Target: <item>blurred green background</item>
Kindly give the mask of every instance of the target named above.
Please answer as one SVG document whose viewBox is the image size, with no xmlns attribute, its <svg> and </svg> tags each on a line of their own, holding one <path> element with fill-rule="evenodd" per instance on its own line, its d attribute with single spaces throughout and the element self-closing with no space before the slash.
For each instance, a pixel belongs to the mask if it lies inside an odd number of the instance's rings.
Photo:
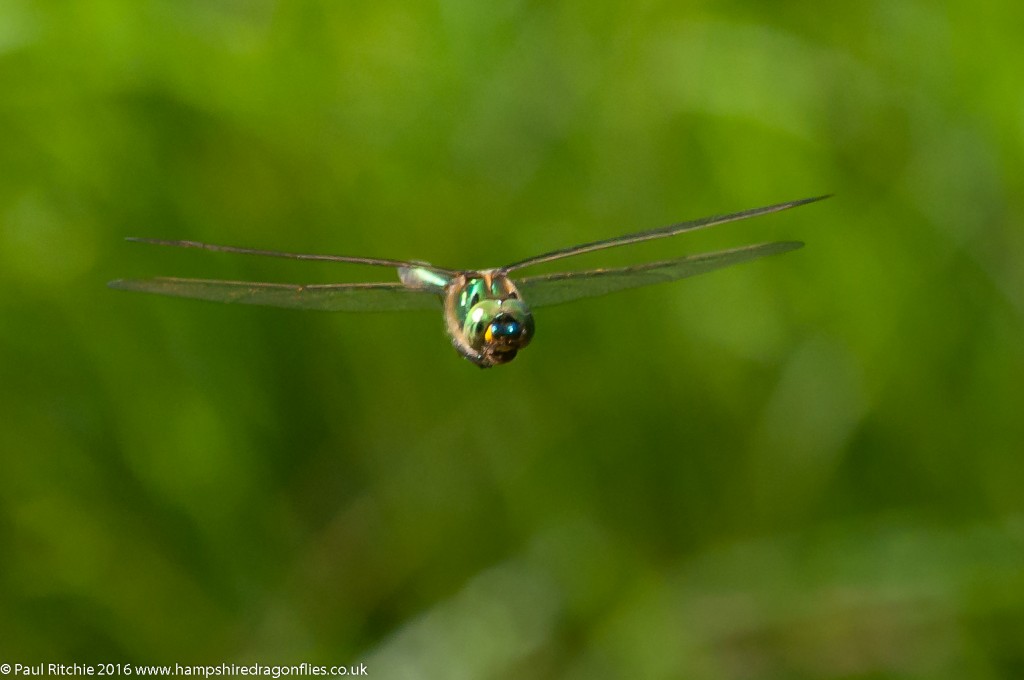
<svg viewBox="0 0 1024 680">
<path fill-rule="evenodd" d="M 378 678 L 1024 678 L 1024 438 L 1024 5 L 1008 0 L 681 3 L 257 0 L 0 0 L 0 662 L 358 664 Z M 453 267 L 489 267 L 565 245 L 826 192 L 830 201 L 701 233 L 564 262 L 574 268 L 638 262 L 776 239 L 804 239 L 804 250 L 687 281 L 536 311 L 537 340 L 511 365 L 484 372 L 457 357 L 431 313 L 345 315 L 217 305 L 107 290 L 110 278 L 173 275 L 311 283 L 392 278 L 378 269 L 178 251 L 125 243 L 125 235 L 188 239 L 283 250 L 418 259 Z"/>
</svg>

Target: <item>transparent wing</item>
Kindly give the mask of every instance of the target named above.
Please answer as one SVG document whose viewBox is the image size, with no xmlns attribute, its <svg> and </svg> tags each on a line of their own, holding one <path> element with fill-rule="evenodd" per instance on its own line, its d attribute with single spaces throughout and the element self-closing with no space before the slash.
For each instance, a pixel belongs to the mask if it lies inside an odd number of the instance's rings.
<svg viewBox="0 0 1024 680">
<path fill-rule="evenodd" d="M 601 269 L 577 272 L 558 273 L 517 279 L 515 283 L 525 302 L 532 307 L 536 307 L 559 304 L 585 298 L 603 295 L 616 291 L 686 278 L 766 256 L 785 252 L 802 247 L 802 242 L 776 242 L 748 246 L 739 248 L 690 256 L 678 259 L 644 264 L 614 269 Z"/>
<path fill-rule="evenodd" d="M 823 195 L 739 212 L 726 215 L 708 217 L 641 232 L 583 244 L 545 253 L 502 267 L 501 271 L 507 272 L 543 263 L 598 250 L 672 236 L 685 232 L 781 211 L 825 199 L 829 195 Z"/>
<path fill-rule="evenodd" d="M 366 283 L 303 285 L 178 278 L 153 278 L 140 280 L 115 280 L 108 284 L 111 288 L 212 301 L 288 308 L 333 311 L 378 311 L 437 310 L 440 305 L 436 290 L 428 288 L 414 288 L 398 283 Z"/>
<path fill-rule="evenodd" d="M 210 244 L 195 241 L 179 240 L 168 240 L 132 237 L 127 237 L 128 241 L 155 245 L 206 250 L 208 251 L 303 260 L 324 261 L 358 264 L 396 268 L 419 268 L 445 274 L 455 274 L 452 270 L 434 266 L 427 263 L 377 258 L 316 254 L 293 253 Z"/>
</svg>

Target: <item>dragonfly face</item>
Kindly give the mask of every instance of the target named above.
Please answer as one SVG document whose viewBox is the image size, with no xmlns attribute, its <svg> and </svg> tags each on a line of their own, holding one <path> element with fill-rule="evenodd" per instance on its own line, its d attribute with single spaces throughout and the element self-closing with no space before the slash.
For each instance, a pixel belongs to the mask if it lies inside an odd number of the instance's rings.
<svg viewBox="0 0 1024 680">
<path fill-rule="evenodd" d="M 603 249 L 673 236 L 681 233 L 785 210 L 827 198 L 819 196 L 723 215 L 708 217 L 551 251 L 497 268 L 482 270 L 447 269 L 413 261 L 345 256 L 287 253 L 183 241 L 128 239 L 156 244 L 219 252 L 355 264 L 398 269 L 399 282 L 352 283 L 302 285 L 205 279 L 160 278 L 112 281 L 109 285 L 114 288 L 223 302 L 333 311 L 394 311 L 436 309 L 439 298 L 442 303 L 446 330 L 459 354 L 483 368 L 510 362 L 534 335 L 534 320 L 527 302 L 535 308 L 667 281 L 672 281 L 802 247 L 798 241 L 773 242 L 617 268 L 599 269 L 510 278 L 508 274 L 529 267 Z"/>
<path fill-rule="evenodd" d="M 472 355 L 466 356 L 482 367 L 506 363 L 514 359 L 519 350 L 527 346 L 532 339 L 534 332 L 534 323 L 532 314 L 524 302 L 518 298 L 518 293 L 511 281 L 492 278 L 488 287 L 488 280 L 491 276 L 469 279 L 458 296 L 457 318 L 461 323 L 461 340 L 480 356 L 477 362 Z"/>
</svg>

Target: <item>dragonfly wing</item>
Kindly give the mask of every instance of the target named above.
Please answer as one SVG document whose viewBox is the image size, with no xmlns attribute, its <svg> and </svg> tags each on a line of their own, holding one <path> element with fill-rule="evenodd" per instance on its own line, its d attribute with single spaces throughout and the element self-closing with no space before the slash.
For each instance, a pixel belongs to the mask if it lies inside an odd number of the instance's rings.
<svg viewBox="0 0 1024 680">
<path fill-rule="evenodd" d="M 108 284 L 111 288 L 220 302 L 327 311 L 378 311 L 437 310 L 440 305 L 436 290 L 429 288 L 414 288 L 398 283 L 364 283 L 303 285 L 180 278 L 154 278 L 146 279 L 115 280 Z"/>
<path fill-rule="evenodd" d="M 640 232 L 565 248 L 539 255 L 502 267 L 502 271 L 507 272 L 543 263 L 599 250 L 673 236 L 681 233 L 777 212 L 825 199 L 830 196 L 824 195 L 762 207 L 725 215 L 707 217 Z"/>
<path fill-rule="evenodd" d="M 129 237 L 125 240 L 133 242 L 172 247 L 198 249 L 216 252 L 302 260 L 322 261 L 380 266 L 392 268 L 416 268 L 428 270 L 442 274 L 453 274 L 453 271 L 425 263 L 390 259 L 318 254 L 295 253 L 258 249 L 219 245 L 187 240 L 169 240 L 135 237 Z"/>
<path fill-rule="evenodd" d="M 739 248 L 620 268 L 558 273 L 524 278 L 514 281 L 525 302 L 532 307 L 552 305 L 608 294 L 616 291 L 686 278 L 755 259 L 796 249 L 802 246 L 802 242 L 777 242 L 747 246 Z"/>
</svg>

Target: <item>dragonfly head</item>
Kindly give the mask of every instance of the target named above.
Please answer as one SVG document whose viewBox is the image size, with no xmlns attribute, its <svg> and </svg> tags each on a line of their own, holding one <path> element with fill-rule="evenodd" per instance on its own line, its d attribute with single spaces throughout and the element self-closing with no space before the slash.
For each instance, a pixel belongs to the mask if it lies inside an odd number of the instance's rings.
<svg viewBox="0 0 1024 680">
<path fill-rule="evenodd" d="M 464 334 L 470 345 L 495 364 L 507 363 L 514 358 L 519 350 L 527 346 L 532 339 L 534 332 L 534 323 L 531 312 L 522 301 L 514 297 L 507 297 L 503 299 L 490 298 L 482 300 L 471 307 L 466 317 L 463 329 Z"/>
</svg>

